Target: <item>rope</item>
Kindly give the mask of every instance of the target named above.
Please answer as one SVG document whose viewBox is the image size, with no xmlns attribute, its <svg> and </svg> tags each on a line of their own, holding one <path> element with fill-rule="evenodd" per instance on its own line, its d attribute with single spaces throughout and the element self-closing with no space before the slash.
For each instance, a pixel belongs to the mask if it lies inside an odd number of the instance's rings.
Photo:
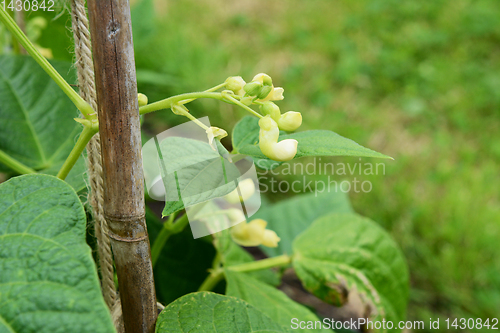
<svg viewBox="0 0 500 333">
<path fill-rule="evenodd" d="M 87 146 L 87 151 L 90 186 L 89 200 L 93 210 L 93 215 L 95 223 L 95 235 L 97 239 L 99 260 L 102 282 L 102 290 L 105 301 L 109 308 L 112 309 L 117 298 L 114 281 L 113 259 L 111 249 L 110 241 L 108 235 L 108 225 L 104 217 L 103 206 L 104 198 L 102 161 L 101 161 L 100 138 L 98 133 L 90 141 Z M 77 73 L 80 96 L 90 104 L 94 110 L 97 110 L 96 93 L 91 48 L 89 26 L 85 6 L 85 0 L 71 0 L 71 7 L 72 25 L 75 47 L 75 65 Z"/>
</svg>

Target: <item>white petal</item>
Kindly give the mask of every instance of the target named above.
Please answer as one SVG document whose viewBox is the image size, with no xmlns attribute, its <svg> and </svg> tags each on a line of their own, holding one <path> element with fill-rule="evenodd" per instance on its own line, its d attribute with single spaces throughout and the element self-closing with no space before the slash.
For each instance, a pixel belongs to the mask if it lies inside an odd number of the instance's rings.
<svg viewBox="0 0 500 333">
<path fill-rule="evenodd" d="M 294 158 L 297 152 L 298 141 L 293 139 L 287 139 L 277 143 L 274 147 L 274 158 L 273 159 L 277 161 L 288 161 Z"/>
<path fill-rule="evenodd" d="M 284 89 L 281 87 L 277 87 L 272 90 L 273 95 L 272 100 L 283 100 L 284 98 Z"/>
</svg>

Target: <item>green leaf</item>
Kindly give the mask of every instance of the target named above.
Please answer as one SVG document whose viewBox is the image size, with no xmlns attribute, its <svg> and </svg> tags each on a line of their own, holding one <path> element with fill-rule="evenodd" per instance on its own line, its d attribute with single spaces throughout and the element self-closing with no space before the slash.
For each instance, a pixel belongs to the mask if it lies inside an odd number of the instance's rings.
<svg viewBox="0 0 500 333">
<path fill-rule="evenodd" d="M 62 165 L 74 145 L 76 139 L 83 128 L 72 119 L 78 116 L 77 109 L 69 99 L 32 58 L 25 56 L 0 56 L 0 87 L 2 103 L 0 105 L 0 150 L 27 166 L 44 173 L 57 173 L 58 167 Z M 81 157 L 77 166 L 70 174 L 68 180 L 73 187 L 78 191 L 86 187 L 82 172 L 85 168 L 84 161 Z M 70 83 L 75 81 L 71 63 L 56 61 L 52 63 L 56 70 Z M 7 170 L 0 160 L 0 170 Z"/>
<path fill-rule="evenodd" d="M 259 132 L 260 128 L 258 124 L 258 119 L 254 117 L 250 116 L 246 116 L 237 123 L 233 129 L 232 136 L 232 141 L 233 149 L 238 151 L 246 145 L 254 145 L 258 143 L 259 139 Z"/>
<path fill-rule="evenodd" d="M 67 183 L 52 176 L 44 175 L 27 175 L 13 178 L 0 185 L 0 332 L 48 332 L 114 332 L 110 314 L 101 294 L 96 268 L 92 258 L 90 249 L 85 241 L 86 217 L 84 209 L 76 193 Z"/>
<path fill-rule="evenodd" d="M 184 209 L 184 205 L 182 201 L 166 201 L 165 204 L 164 208 L 162 212 L 162 216 L 164 217 L 170 215 L 183 209 Z"/>
<path fill-rule="evenodd" d="M 188 293 L 196 291 L 208 274 L 208 269 L 212 267 L 212 262 L 215 255 L 215 250 L 211 243 L 201 239 L 194 239 L 189 227 L 186 227 L 181 233 L 173 235 L 167 240 L 155 265 L 154 270 L 154 274 L 157 296 L 158 300 L 164 304 L 169 304 L 179 297 Z M 162 227 L 162 223 L 150 210 L 146 210 L 146 217 L 147 225 L 151 244 L 153 244 Z"/>
<path fill-rule="evenodd" d="M 168 137 L 161 141 L 160 146 L 163 164 L 162 169 L 162 178 L 167 193 L 166 196 L 167 200 L 162 215 L 166 216 L 178 210 L 228 194 L 236 188 L 236 183 L 234 182 L 240 175 L 238 168 L 212 149 L 208 143 L 197 140 L 179 137 Z M 224 153 L 228 152 L 219 144 L 219 149 Z M 179 198 L 179 192 L 182 200 L 171 200 Z"/>
<path fill-rule="evenodd" d="M 226 229 L 215 235 L 214 240 L 214 245 L 220 255 L 222 264 L 226 267 L 255 261 L 253 257 L 246 251 L 232 240 L 230 235 L 230 231 Z M 281 281 L 277 273 L 269 269 L 261 270 L 247 273 L 247 274 L 268 284 L 275 286 L 279 285 Z"/>
<path fill-rule="evenodd" d="M 245 273 L 236 272 L 226 269 L 225 273 L 227 285 L 226 295 L 241 298 L 267 315 L 273 320 L 285 327 L 291 327 L 292 323 L 292 318 L 297 318 L 301 321 L 310 321 L 314 322 L 320 320 L 317 316 L 304 306 L 292 300 L 281 291 L 258 280 L 253 278 Z M 328 329 L 319 328 L 317 329 L 309 329 L 301 330 L 301 332 L 333 332 Z"/>
<path fill-rule="evenodd" d="M 387 319 L 396 323 L 405 319 L 408 296 L 409 280 L 406 262 L 398 246 L 382 228 L 372 221 L 355 214 L 341 213 L 323 216 L 318 219 L 303 233 L 297 237 L 293 244 L 293 265 L 305 288 L 324 301 L 338 305 L 343 304 L 347 291 L 354 291 L 360 294 L 361 298 L 371 310 L 371 317 L 375 320 Z"/>
<path fill-rule="evenodd" d="M 79 158 L 67 176 L 64 181 L 71 185 L 80 195 L 87 189 L 86 176 L 87 168 L 84 156 L 87 156 L 85 151 Z M 43 170 L 39 172 L 41 173 L 56 176 L 64 163 L 62 159 L 49 168 Z"/>
<path fill-rule="evenodd" d="M 295 159 L 307 156 L 348 156 L 367 157 L 390 158 L 390 157 L 364 147 L 349 139 L 343 137 L 334 132 L 325 130 L 313 130 L 289 134 L 284 134 L 281 131 L 279 141 L 287 139 L 294 139 L 298 141 L 298 147 Z M 250 116 L 242 119 L 235 127 L 233 131 L 233 146 L 238 153 L 247 155 L 253 157 L 258 167 L 265 169 L 272 169 L 282 164 L 282 162 L 273 161 L 267 158 L 260 150 L 258 143 L 259 132 L 258 119 Z"/>
<path fill-rule="evenodd" d="M 156 328 L 156 333 L 193 333 L 197 332 L 204 333 L 236 332 L 255 333 L 270 333 L 291 332 L 291 330 L 283 327 L 249 304 L 239 299 L 208 292 L 200 292 L 189 294 L 182 297 L 166 307 L 160 314 L 157 321 Z"/>
<path fill-rule="evenodd" d="M 280 140 L 290 139 L 294 139 L 298 141 L 298 150 L 295 158 L 298 158 L 306 156 L 345 156 L 368 157 L 386 158 L 390 159 L 392 157 L 385 155 L 364 147 L 349 139 L 343 137 L 333 131 L 321 130 L 310 130 L 312 131 L 307 131 L 290 134 L 280 137 Z"/>
<path fill-rule="evenodd" d="M 265 206 L 258 211 L 254 217 L 263 219 L 268 222 L 268 229 L 274 230 L 281 239 L 277 248 L 273 248 L 261 247 L 269 256 L 274 256 L 292 253 L 292 242 L 298 235 L 304 231 L 319 217 L 327 214 L 336 212 L 341 213 L 346 213 L 353 212 L 347 194 L 343 192 L 330 192 L 317 195 L 314 193 L 298 195 L 286 200 L 281 201 L 277 204 Z"/>
</svg>

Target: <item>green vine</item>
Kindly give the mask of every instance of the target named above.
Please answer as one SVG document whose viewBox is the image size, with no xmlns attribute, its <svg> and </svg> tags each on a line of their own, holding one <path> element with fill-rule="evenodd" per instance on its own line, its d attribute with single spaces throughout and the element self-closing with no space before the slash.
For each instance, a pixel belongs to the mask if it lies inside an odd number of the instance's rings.
<svg viewBox="0 0 500 333">
<path fill-rule="evenodd" d="M 97 114 L 87 102 L 76 93 L 73 89 L 54 68 L 40 53 L 30 41 L 15 22 L 0 5 L 0 20 L 5 24 L 8 29 L 31 56 L 44 70 L 70 99 L 81 113 L 83 114 L 86 119 L 93 120 L 97 120 Z"/>
<path fill-rule="evenodd" d="M 210 291 L 223 279 L 224 275 L 224 270 L 230 270 L 238 272 L 248 272 L 261 270 L 276 267 L 280 267 L 289 265 L 292 261 L 292 257 L 287 255 L 280 255 L 282 256 L 273 257 L 251 262 L 235 265 L 224 267 L 216 267 L 217 265 L 213 266 L 217 268 L 212 269 L 210 273 L 200 286 L 198 291 Z"/>
</svg>

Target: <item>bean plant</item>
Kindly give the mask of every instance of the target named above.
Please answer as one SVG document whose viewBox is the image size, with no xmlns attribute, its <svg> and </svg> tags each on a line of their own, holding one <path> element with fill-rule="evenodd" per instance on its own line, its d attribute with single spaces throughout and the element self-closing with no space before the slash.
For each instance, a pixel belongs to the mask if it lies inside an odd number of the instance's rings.
<svg viewBox="0 0 500 333">
<path fill-rule="evenodd" d="M 279 288 L 283 272 L 294 272 L 307 291 L 326 303 L 341 307 L 354 295 L 360 298 L 364 311 L 360 314 L 369 320 L 398 322 L 405 319 L 408 294 L 408 274 L 405 259 L 395 243 L 386 232 L 373 221 L 354 212 L 345 193 L 331 191 L 322 195 L 302 194 L 272 204 L 262 198 L 261 208 L 247 222 L 240 212 L 229 209 L 216 211 L 207 223 L 220 219 L 232 221 L 231 226 L 197 239 L 190 232 L 187 210 L 219 197 L 230 202 L 239 202 L 254 194 L 258 188 L 253 182 L 236 183 L 192 200 L 165 200 L 162 222 L 150 209 L 146 212 L 158 300 L 165 306 L 157 318 L 156 332 L 292 332 L 295 328 L 307 332 L 329 332 L 335 330 L 335 325 L 314 326 L 322 320 L 314 310 L 293 300 Z M 98 114 L 75 91 L 75 77 L 71 62 L 47 61 L 6 12 L 0 8 L 0 19 L 14 38 L 28 51 L 29 55 L 0 55 L 0 171 L 9 176 L 0 185 L 0 332 L 115 332 L 110 312 L 102 297 L 98 271 L 92 249 L 96 246 L 91 230 L 91 213 L 86 201 L 88 189 L 84 151 L 87 143 L 99 130 Z M 345 156 L 389 158 L 328 130 L 299 131 L 307 112 L 281 111 L 279 104 L 286 94 L 269 75 L 262 73 L 246 80 L 236 74 L 202 92 L 190 92 L 149 103 L 146 95 L 138 94 L 139 114 L 146 116 L 152 112 L 172 112 L 199 126 L 206 135 L 204 141 L 183 138 L 161 143 L 160 152 L 171 153 L 165 163 L 179 168 L 192 166 L 203 155 L 220 154 L 229 165 L 242 157 L 252 161 L 257 168 L 271 170 L 286 162 L 308 156 Z M 230 104 L 247 113 L 232 129 L 209 126 L 189 113 L 190 104 L 206 98 Z M 211 178 L 200 166 L 180 175 L 176 182 L 181 185 Z M 247 251 L 247 247 L 259 247 L 266 258 L 257 260 Z M 231 132 L 231 144 L 222 145 L 221 140 Z M 364 327 L 371 331 L 389 331 L 387 327 L 380 328 Z M 165 191 L 171 190 L 169 183 L 164 181 Z"/>
</svg>

